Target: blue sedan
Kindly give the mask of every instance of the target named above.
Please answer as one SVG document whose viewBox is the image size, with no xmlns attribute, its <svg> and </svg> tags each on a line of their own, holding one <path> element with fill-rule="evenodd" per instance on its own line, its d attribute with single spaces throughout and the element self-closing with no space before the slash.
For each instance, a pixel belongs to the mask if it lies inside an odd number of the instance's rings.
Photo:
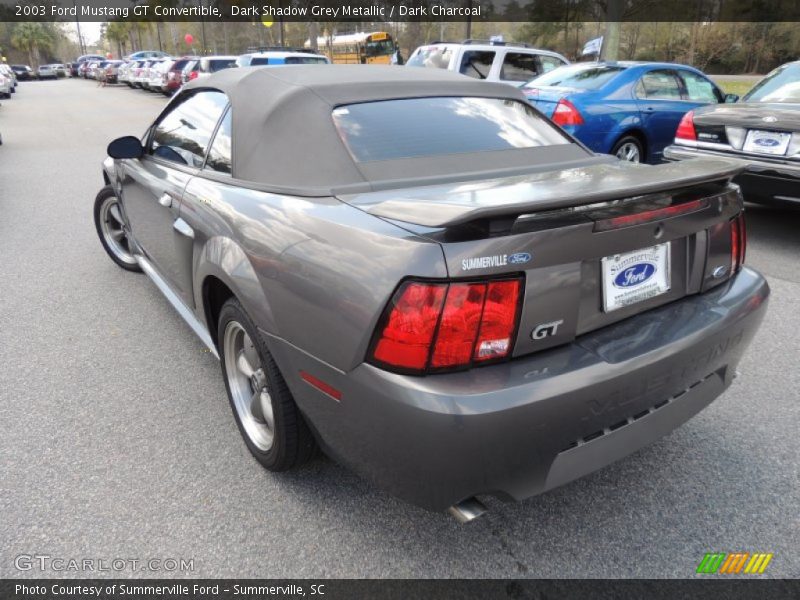
<svg viewBox="0 0 800 600">
<path fill-rule="evenodd" d="M 521 88 L 533 105 L 595 152 L 614 154 L 623 160 L 654 163 L 660 162 L 664 148 L 672 143 L 678 124 L 685 113 L 697 107 L 715 103 L 736 101 L 738 97 L 732 94 L 727 96 L 699 70 L 683 65 L 667 63 L 617 62 L 591 62 L 561 67 L 535 78 Z"/>
</svg>

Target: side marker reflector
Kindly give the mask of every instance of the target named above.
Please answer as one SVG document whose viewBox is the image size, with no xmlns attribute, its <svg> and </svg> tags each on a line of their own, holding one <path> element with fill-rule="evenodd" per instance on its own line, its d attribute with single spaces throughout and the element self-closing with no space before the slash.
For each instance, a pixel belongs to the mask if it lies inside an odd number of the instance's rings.
<svg viewBox="0 0 800 600">
<path fill-rule="evenodd" d="M 300 370 L 300 374 L 301 378 L 315 388 L 336 400 L 336 401 L 340 401 L 342 397 L 342 393 L 338 390 L 325 382 L 305 371 Z"/>
</svg>

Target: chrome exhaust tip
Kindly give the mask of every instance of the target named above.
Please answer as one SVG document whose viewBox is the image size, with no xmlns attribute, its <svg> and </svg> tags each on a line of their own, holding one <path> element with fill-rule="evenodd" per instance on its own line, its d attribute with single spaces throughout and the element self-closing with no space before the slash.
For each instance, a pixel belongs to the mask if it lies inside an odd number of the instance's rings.
<svg viewBox="0 0 800 600">
<path fill-rule="evenodd" d="M 447 511 L 455 517 L 458 522 L 462 524 L 468 523 L 476 519 L 488 511 L 487 507 L 475 497 L 470 497 L 450 507 Z"/>
</svg>

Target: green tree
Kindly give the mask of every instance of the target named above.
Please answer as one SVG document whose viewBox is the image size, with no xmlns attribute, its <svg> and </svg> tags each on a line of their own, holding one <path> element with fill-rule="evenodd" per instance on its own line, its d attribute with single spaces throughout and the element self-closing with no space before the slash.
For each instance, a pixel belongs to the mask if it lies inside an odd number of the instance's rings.
<svg viewBox="0 0 800 600">
<path fill-rule="evenodd" d="M 12 33 L 11 42 L 18 49 L 26 52 L 30 63 L 34 69 L 38 67 L 40 54 L 43 51 L 48 51 L 52 48 L 56 41 L 52 31 L 39 22 L 22 22 L 16 25 Z"/>
</svg>

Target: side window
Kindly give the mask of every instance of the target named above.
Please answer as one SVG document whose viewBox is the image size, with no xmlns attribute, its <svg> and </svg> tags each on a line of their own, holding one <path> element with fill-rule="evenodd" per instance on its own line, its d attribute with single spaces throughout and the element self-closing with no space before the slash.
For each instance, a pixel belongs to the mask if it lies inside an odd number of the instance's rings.
<svg viewBox="0 0 800 600">
<path fill-rule="evenodd" d="M 459 73 L 478 79 L 486 79 L 489 75 L 495 55 L 495 51 L 465 51 L 462 57 Z"/>
<path fill-rule="evenodd" d="M 151 155 L 194 168 L 202 167 L 208 145 L 214 129 L 228 102 L 224 93 L 213 91 L 202 91 L 189 96 L 177 105 L 156 124 L 148 150 Z"/>
<path fill-rule="evenodd" d="M 722 102 L 722 100 L 716 87 L 707 79 L 693 72 L 680 70 L 682 71 L 678 71 L 679 75 L 683 81 L 686 91 L 688 100 L 697 102 L 712 103 Z"/>
<path fill-rule="evenodd" d="M 682 100 L 678 80 L 671 71 L 664 71 L 654 70 L 644 74 L 637 85 L 636 90 L 636 94 L 638 98 L 655 99 Z"/>
<path fill-rule="evenodd" d="M 215 136 L 214 140 L 210 148 L 206 164 L 206 168 L 222 173 L 232 174 L 231 147 L 231 110 L 229 109 L 226 113 Z"/>
<path fill-rule="evenodd" d="M 555 57 L 543 55 L 537 57 L 540 64 L 540 74 L 546 73 L 564 65 L 565 63 L 561 60 Z"/>
<path fill-rule="evenodd" d="M 505 57 L 501 69 L 500 79 L 510 81 L 527 82 L 538 75 L 536 55 L 516 52 L 508 52 Z"/>
</svg>

